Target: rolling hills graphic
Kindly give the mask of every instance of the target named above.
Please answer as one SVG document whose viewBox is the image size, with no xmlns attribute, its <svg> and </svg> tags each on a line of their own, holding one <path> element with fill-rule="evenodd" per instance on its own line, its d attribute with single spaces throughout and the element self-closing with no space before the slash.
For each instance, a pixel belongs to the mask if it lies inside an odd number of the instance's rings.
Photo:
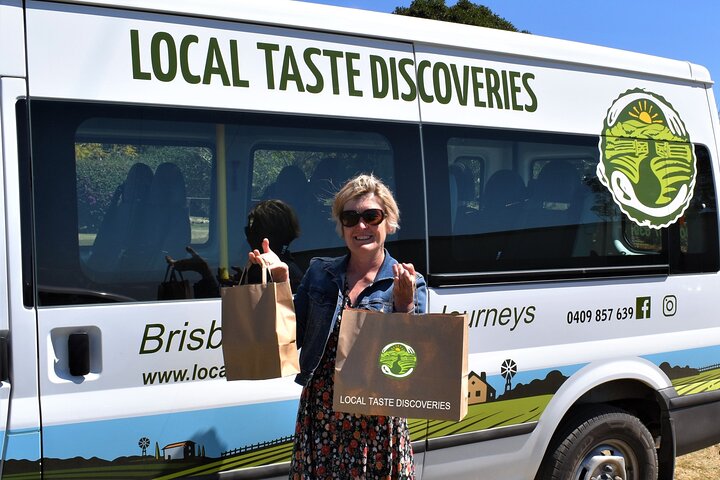
<svg viewBox="0 0 720 480">
<path fill-rule="evenodd" d="M 46 479 L 87 478 L 124 479 L 129 478 L 167 480 L 187 477 L 212 475 L 224 471 L 288 462 L 292 451 L 293 437 L 289 436 L 241 446 L 222 452 L 219 458 L 206 458 L 203 446 L 190 441 L 177 441 L 160 448 L 150 435 L 145 435 L 133 447 L 137 452 L 140 447 L 142 455 L 118 457 L 112 461 L 94 458 L 43 459 L 43 474 Z M 495 390 L 488 382 L 484 372 L 469 374 L 469 394 L 479 399 L 469 402 L 468 413 L 461 422 L 412 419 L 408 421 L 411 437 L 415 441 L 526 423 L 537 421 L 554 395 L 568 377 L 559 370 L 553 370 L 546 373 L 544 378 L 533 379 L 526 384 L 518 383 L 496 397 Z M 720 365 L 715 364 L 697 368 L 686 366 L 671 366 L 667 361 L 658 365 L 671 380 L 679 396 L 720 389 Z M 14 480 L 38 479 L 39 462 L 9 459 L 5 462 L 3 477 Z M 499 382 L 507 382 L 506 374 Z"/>
</svg>

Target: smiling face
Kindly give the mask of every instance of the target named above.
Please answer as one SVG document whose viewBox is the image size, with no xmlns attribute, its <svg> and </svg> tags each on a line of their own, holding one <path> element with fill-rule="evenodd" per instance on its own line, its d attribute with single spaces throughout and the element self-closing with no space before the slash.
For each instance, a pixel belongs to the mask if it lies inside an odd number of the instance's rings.
<svg viewBox="0 0 720 480">
<path fill-rule="evenodd" d="M 386 219 L 377 226 L 369 225 L 361 218 L 357 225 L 350 227 L 343 227 L 343 238 L 352 255 L 363 256 L 383 255 L 384 251 L 384 245 L 387 234 L 387 223 Z M 384 210 L 385 208 L 381 200 L 372 194 L 362 196 L 352 199 L 345 203 L 343 210 L 353 210 L 358 212 L 362 212 L 369 209 L 379 209 Z"/>
</svg>

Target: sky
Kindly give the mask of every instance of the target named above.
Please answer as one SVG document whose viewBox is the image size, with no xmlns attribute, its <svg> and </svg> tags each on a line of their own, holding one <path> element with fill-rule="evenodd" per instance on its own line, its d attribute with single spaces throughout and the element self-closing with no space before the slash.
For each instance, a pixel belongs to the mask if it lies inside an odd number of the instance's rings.
<svg viewBox="0 0 720 480">
<path fill-rule="evenodd" d="M 706 67 L 715 81 L 720 81 L 720 0 L 598 0 L 470 0 L 475 3 L 485 5 L 495 13 L 509 21 L 520 30 L 526 30 L 533 34 L 610 47 L 691 62 Z M 396 6 L 409 6 L 411 0 L 312 0 L 319 3 L 385 12 L 392 12 Z M 720 100 L 720 90 L 717 85 L 713 88 L 716 102 Z M 446 0 L 447 5 L 455 4 L 455 0 Z"/>
</svg>

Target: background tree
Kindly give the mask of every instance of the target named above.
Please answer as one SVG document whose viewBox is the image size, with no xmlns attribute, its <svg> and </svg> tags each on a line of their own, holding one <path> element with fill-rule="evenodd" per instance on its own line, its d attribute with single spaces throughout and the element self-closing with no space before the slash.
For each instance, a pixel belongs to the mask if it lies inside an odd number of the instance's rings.
<svg viewBox="0 0 720 480">
<path fill-rule="evenodd" d="M 162 162 L 171 162 L 176 164 L 184 175 L 187 197 L 197 199 L 209 199 L 212 170 L 212 152 L 209 148 L 190 146 L 79 143 L 75 146 L 79 225 L 80 233 L 95 233 L 99 227 L 118 186 L 124 182 L 128 172 L 134 163 L 139 162 L 147 164 L 154 171 Z M 210 208 L 207 202 L 196 201 L 190 205 L 191 216 L 208 217 Z"/>
<path fill-rule="evenodd" d="M 445 0 L 413 0 L 409 7 L 396 7 L 393 13 L 396 14 L 443 21 L 479 26 L 504 30 L 515 31 L 519 31 L 512 23 L 494 13 L 486 6 L 473 3 L 468 0 L 458 0 L 456 4 L 450 7 L 445 4 Z M 524 30 L 523 33 L 530 33 Z"/>
</svg>

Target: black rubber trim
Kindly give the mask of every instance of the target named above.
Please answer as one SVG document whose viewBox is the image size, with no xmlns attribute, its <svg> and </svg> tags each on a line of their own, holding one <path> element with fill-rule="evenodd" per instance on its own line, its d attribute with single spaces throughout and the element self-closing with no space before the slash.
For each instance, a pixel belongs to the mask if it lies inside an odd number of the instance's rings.
<svg viewBox="0 0 720 480">
<path fill-rule="evenodd" d="M 559 281 L 583 279 L 643 277 L 650 276 L 667 276 L 670 272 L 669 266 L 665 264 L 631 267 L 626 266 L 618 267 L 577 268 L 532 270 L 520 270 L 504 272 L 482 272 L 445 274 L 441 273 L 429 274 L 427 281 L 429 286 L 434 288 L 453 287 L 505 283 L 521 283 L 547 281 Z"/>
<path fill-rule="evenodd" d="M 715 390 L 717 391 L 706 392 L 689 395 L 672 397 L 668 399 L 668 403 L 671 410 L 685 408 L 689 408 L 696 407 L 712 403 L 720 402 L 720 390 Z"/>
<path fill-rule="evenodd" d="M 720 430 L 717 419 L 720 418 L 720 391 L 713 391 L 683 396 L 677 396 L 669 398 L 670 415 L 675 431 L 675 453 L 679 456 L 711 446 L 720 442 Z"/>
<path fill-rule="evenodd" d="M 428 442 L 427 451 L 431 451 L 478 443 L 487 441 L 529 434 L 533 432 L 537 426 L 537 422 L 529 422 L 516 425 L 455 435 L 444 437 L 429 439 Z"/>
</svg>

